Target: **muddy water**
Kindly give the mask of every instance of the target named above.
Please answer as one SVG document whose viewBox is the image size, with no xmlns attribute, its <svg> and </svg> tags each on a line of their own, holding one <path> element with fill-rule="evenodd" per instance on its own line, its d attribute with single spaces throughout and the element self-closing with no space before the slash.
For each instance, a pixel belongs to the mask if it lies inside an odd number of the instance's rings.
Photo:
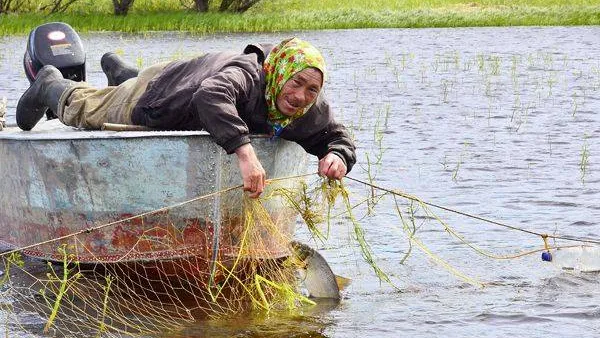
<svg viewBox="0 0 600 338">
<path fill-rule="evenodd" d="M 247 42 L 276 41 L 293 34 L 309 40 L 323 51 L 330 70 L 325 90 L 340 120 L 351 129 L 357 140 L 359 162 L 350 176 L 365 180 L 370 174 L 379 185 L 404 191 L 436 204 L 536 232 L 600 238 L 600 169 L 598 160 L 600 145 L 600 27 L 492 28 L 331 31 L 194 37 L 177 34 L 156 34 L 141 36 L 103 34 L 81 36 L 88 52 L 88 80 L 97 87 L 106 84 L 97 61 L 105 50 L 122 51 L 128 60 L 143 65 L 203 51 L 243 48 Z M 335 224 L 332 238 L 327 244 L 314 244 L 329 261 L 335 272 L 353 279 L 340 304 L 322 303 L 300 314 L 201 322 L 176 334 L 185 337 L 292 337 L 505 336 L 596 336 L 600 331 L 600 274 L 561 270 L 554 264 L 542 262 L 538 253 L 508 260 L 492 259 L 478 254 L 428 218 L 418 217 L 418 237 L 431 255 L 413 246 L 409 259 L 402 261 L 409 247 L 391 200 L 382 200 L 375 214 L 361 221 L 381 267 L 388 272 L 398 289 L 378 281 L 354 245 L 348 245 L 349 230 L 347 219 Z M 469 242 L 499 255 L 540 248 L 542 238 L 437 209 L 435 213 Z M 9 121 L 14 121 L 14 108 L 18 97 L 28 84 L 20 66 L 26 37 L 3 37 L 0 53 L 1 95 L 8 97 Z M 359 183 L 347 182 L 356 199 L 369 191 Z M 455 271 L 436 262 L 436 256 L 451 264 Z M 308 242 L 308 234 L 301 227 L 297 237 Z M 485 283 L 483 288 L 469 284 Z"/>
</svg>

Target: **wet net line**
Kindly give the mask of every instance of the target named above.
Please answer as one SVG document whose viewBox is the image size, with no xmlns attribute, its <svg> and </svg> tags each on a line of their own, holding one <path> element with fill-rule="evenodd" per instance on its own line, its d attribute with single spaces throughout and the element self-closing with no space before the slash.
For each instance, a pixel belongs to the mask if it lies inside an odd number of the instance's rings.
<svg viewBox="0 0 600 338">
<path fill-rule="evenodd" d="M 542 239 L 546 238 L 572 241 L 590 244 L 600 244 L 600 239 L 594 238 L 563 235 L 555 235 L 544 233 L 534 231 L 514 226 L 486 218 L 476 215 L 454 209 L 430 202 L 424 201 L 417 197 L 400 191 L 387 188 L 355 178 L 349 177 L 345 177 L 348 179 L 381 191 L 421 203 L 425 205 L 474 219 L 491 224 L 541 237 Z"/>
</svg>

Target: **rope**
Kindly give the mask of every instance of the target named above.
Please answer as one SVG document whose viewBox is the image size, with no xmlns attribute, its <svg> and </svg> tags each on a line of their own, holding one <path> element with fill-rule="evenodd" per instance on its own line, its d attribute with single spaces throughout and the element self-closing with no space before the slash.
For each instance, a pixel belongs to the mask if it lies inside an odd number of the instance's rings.
<svg viewBox="0 0 600 338">
<path fill-rule="evenodd" d="M 565 240 L 591 244 L 600 244 L 600 240 L 593 238 L 579 237 L 560 235 L 551 235 L 537 232 L 521 228 L 496 221 L 479 216 L 429 202 L 424 201 L 411 195 L 401 192 L 382 187 L 378 185 L 360 180 L 352 177 L 346 176 L 347 179 L 363 184 L 372 188 L 380 190 L 391 194 L 422 203 L 426 205 L 474 219 L 484 222 L 504 227 L 509 229 L 526 233 L 533 235 L 540 236 L 546 242 L 548 238 Z"/>
<path fill-rule="evenodd" d="M 545 233 L 543 236 L 542 234 L 542 238 L 544 243 L 544 249 L 545 251 L 549 251 L 548 237 Z"/>
<path fill-rule="evenodd" d="M 399 191 L 393 190 L 368 182 L 348 176 L 345 177 L 348 179 L 381 191 L 421 203 L 425 205 L 443 210 L 488 223 L 504 227 L 513 230 L 539 236 L 543 239 L 546 250 L 550 247 L 547 242 L 548 238 L 565 240 L 593 244 L 600 244 L 600 240 L 591 238 L 569 236 L 551 235 L 541 233 L 521 228 L 485 218 L 480 216 L 468 213 L 422 200 L 414 196 Z M 135 215 L 125 218 L 82 230 L 55 238 L 49 240 L 36 243 L 0 253 L 1 257 L 42 245 L 64 240 L 80 235 L 89 233 L 111 226 L 171 209 L 228 192 L 233 190 L 243 188 L 242 184 L 234 186 L 168 206 Z M 315 175 L 318 173 L 310 173 L 276 178 L 266 180 L 266 184 L 284 180 L 301 178 Z"/>
</svg>

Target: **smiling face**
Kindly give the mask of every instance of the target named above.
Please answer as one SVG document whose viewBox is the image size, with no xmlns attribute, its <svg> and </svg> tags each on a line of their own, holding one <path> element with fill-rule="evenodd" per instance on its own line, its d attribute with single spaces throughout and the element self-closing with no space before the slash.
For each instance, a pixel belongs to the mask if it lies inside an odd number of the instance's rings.
<svg viewBox="0 0 600 338">
<path fill-rule="evenodd" d="M 314 68 L 307 68 L 295 74 L 285 83 L 276 99 L 276 105 L 279 112 L 286 116 L 294 116 L 297 112 L 302 110 L 311 104 L 314 103 L 322 87 L 323 79 L 322 72 Z"/>
<path fill-rule="evenodd" d="M 308 112 L 311 107 L 316 101 L 327 77 L 325 62 L 320 52 L 312 45 L 297 38 L 292 38 L 283 41 L 271 49 L 263 63 L 265 78 L 264 96 L 267 108 L 267 122 L 271 127 L 274 136 L 279 136 L 288 125 Z"/>
</svg>

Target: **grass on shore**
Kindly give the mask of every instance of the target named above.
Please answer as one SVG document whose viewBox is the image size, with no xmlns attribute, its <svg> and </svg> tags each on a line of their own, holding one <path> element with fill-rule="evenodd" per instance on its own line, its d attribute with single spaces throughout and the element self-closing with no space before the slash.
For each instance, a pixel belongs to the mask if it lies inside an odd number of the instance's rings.
<svg viewBox="0 0 600 338">
<path fill-rule="evenodd" d="M 479 26 L 505 26 L 600 25 L 600 1 L 522 0 L 508 2 L 499 0 L 461 1 L 457 0 L 403 1 L 374 0 L 367 2 L 359 0 L 338 1 L 330 0 L 264 0 L 244 14 L 220 13 L 213 11 L 206 13 L 197 13 L 183 9 L 178 0 L 159 1 L 155 0 L 143 0 L 136 2 L 129 15 L 120 18 L 112 15 L 110 1 L 94 4 L 87 0 L 83 0 L 66 12 L 49 16 L 43 13 L 28 13 L 0 15 L 0 35 L 27 34 L 34 26 L 51 21 L 61 21 L 69 23 L 79 32 L 96 31 L 115 31 L 132 32 L 155 31 L 185 31 L 200 34 L 218 32 L 259 32 L 320 29 L 454 27 Z"/>
</svg>

